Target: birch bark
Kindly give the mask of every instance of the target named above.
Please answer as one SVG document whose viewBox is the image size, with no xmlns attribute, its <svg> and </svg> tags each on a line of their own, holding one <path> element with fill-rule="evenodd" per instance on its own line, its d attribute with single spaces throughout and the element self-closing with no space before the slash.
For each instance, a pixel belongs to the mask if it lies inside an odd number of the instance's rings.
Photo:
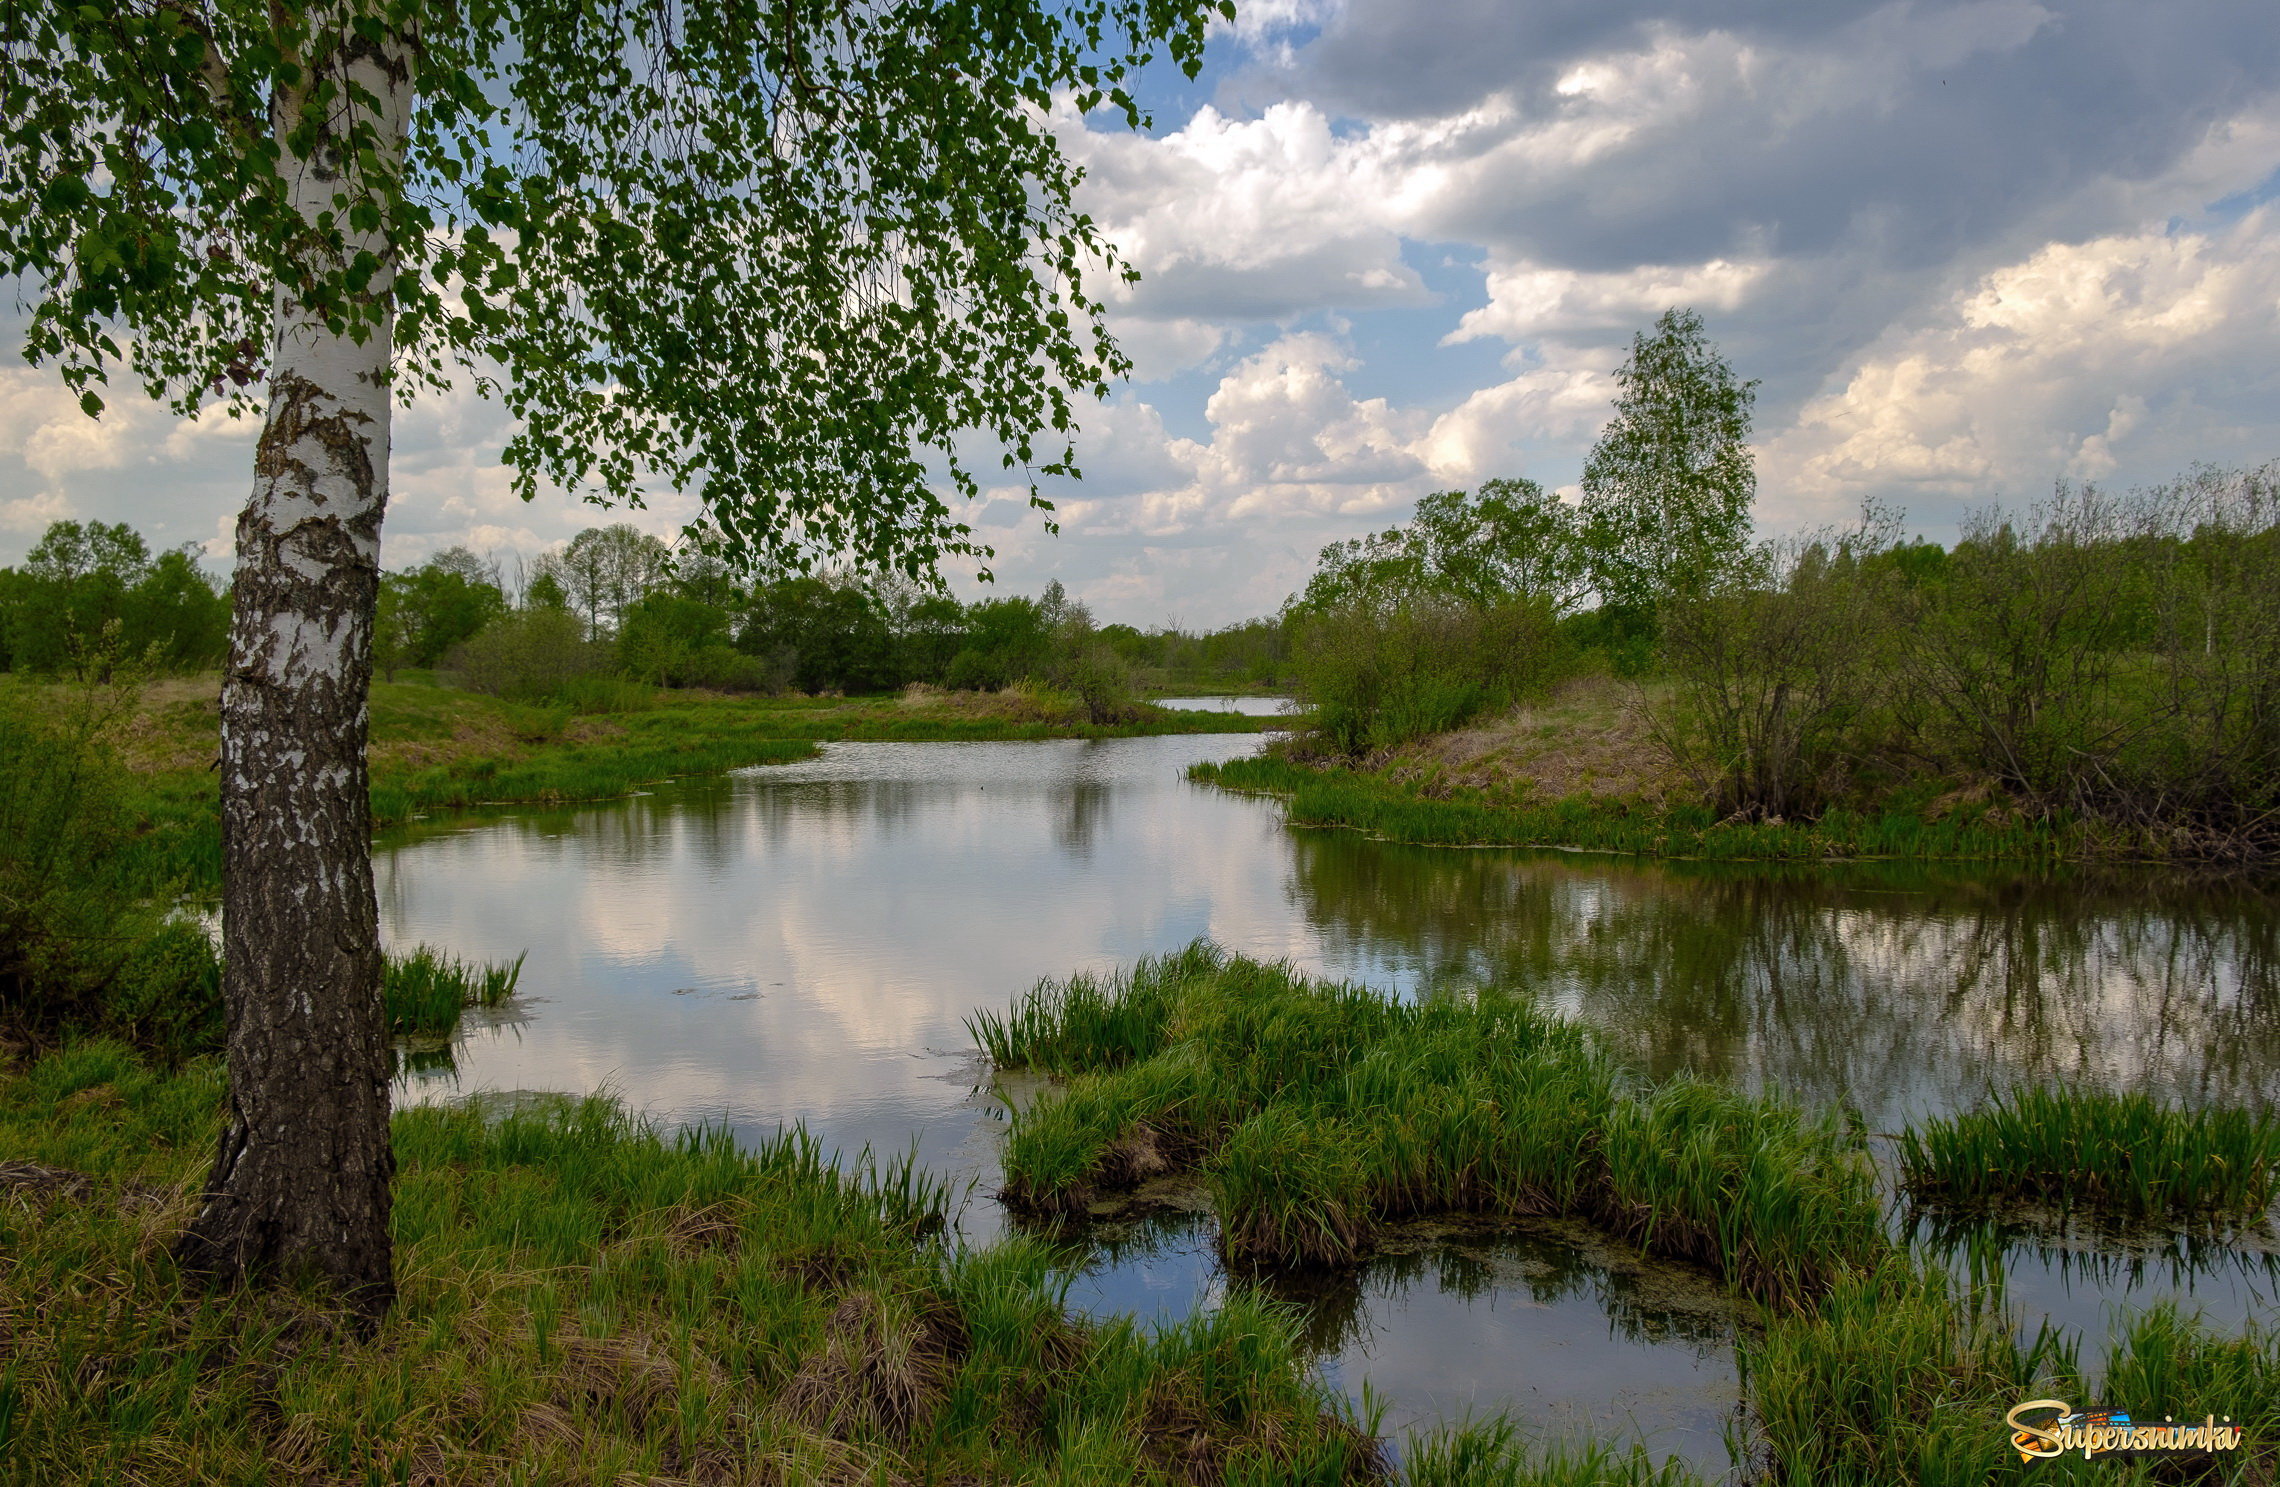
<svg viewBox="0 0 2280 1487">
<path fill-rule="evenodd" d="M 389 1223 L 388 1057 L 369 843 L 368 694 L 391 428 L 391 318 L 386 314 L 361 338 L 332 331 L 286 284 L 278 290 L 267 422 L 256 451 L 254 491 L 237 524 L 232 632 L 222 701 L 223 911 L 229 1100 L 224 1131 L 199 1211 L 176 1252 L 186 1268 L 229 1286 L 261 1277 L 324 1279 L 375 1319 L 394 1299 Z M 368 127 L 384 170 L 401 161 L 410 106 L 409 43 L 353 40 L 354 2 L 320 12 L 312 29 L 345 39 L 328 68 L 343 88 L 318 145 L 298 155 L 290 141 L 307 95 L 278 90 L 271 118 L 292 200 L 306 221 L 344 212 L 344 141 Z M 383 233 L 349 231 L 344 252 L 381 255 L 383 268 L 368 291 L 384 309 L 389 291 Z"/>
</svg>

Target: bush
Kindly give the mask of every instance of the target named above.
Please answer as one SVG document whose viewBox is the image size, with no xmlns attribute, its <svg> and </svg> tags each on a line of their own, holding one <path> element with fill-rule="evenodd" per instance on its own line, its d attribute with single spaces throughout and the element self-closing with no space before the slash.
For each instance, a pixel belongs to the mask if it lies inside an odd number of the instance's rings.
<svg viewBox="0 0 2280 1487">
<path fill-rule="evenodd" d="M 952 691 L 997 691 L 1010 680 L 1003 665 L 993 656 L 972 648 L 959 650 L 944 673 L 943 686 Z"/>
<path fill-rule="evenodd" d="M 547 701 L 571 683 L 590 678 L 608 669 L 608 648 L 587 641 L 579 618 L 565 610 L 538 608 L 507 614 L 449 652 L 444 666 L 458 684 L 470 690 L 530 703 Z"/>
<path fill-rule="evenodd" d="M 1873 784 L 1929 775 L 1942 789 L 1990 787 L 2045 825 L 2086 824 L 2104 843 L 2136 852 L 2259 861 L 2280 854 L 2280 465 L 2253 471 L 2199 470 L 2181 481 L 2124 495 L 2062 484 L 2050 500 L 2021 514 L 1991 508 L 1974 514 L 1954 548 L 1886 542 L 1872 527 L 1838 541 L 1761 550 L 1756 562 L 1708 589 L 1666 600 L 1660 616 L 1664 656 L 1677 688 L 1676 705 L 1659 719 L 1665 740 L 1721 816 L 1811 818 L 1838 801 L 1865 807 Z"/>
<path fill-rule="evenodd" d="M 1109 724 L 1128 720 L 1136 711 L 1136 693 L 1131 666 L 1109 645 L 1098 641 L 1082 642 L 1054 668 L 1054 680 L 1059 687 L 1075 695 L 1085 707 L 1092 724 Z"/>
<path fill-rule="evenodd" d="M 1849 770 L 1873 744 L 1863 731 L 1878 691 L 1876 593 L 1859 560 L 1874 535 L 1866 531 L 1830 545 L 1814 541 L 1762 547 L 1748 567 L 1705 590 L 1666 605 L 1662 623 L 1664 652 L 1676 690 L 1675 706 L 1656 719 L 1663 741 L 1720 816 L 1755 820 L 1814 819 L 1845 786 Z"/>
<path fill-rule="evenodd" d="M 789 684 L 793 669 L 791 652 L 781 648 L 750 654 L 738 651 L 729 638 L 737 618 L 727 610 L 684 595 L 659 591 L 627 609 L 618 644 L 621 663 L 629 674 L 650 684 L 674 687 L 704 687 L 722 691 L 775 693 Z"/>
<path fill-rule="evenodd" d="M 221 960 L 209 934 L 197 924 L 171 919 L 129 943 L 104 996 L 96 1022 L 101 1029 L 172 1062 L 222 1050 L 226 1039 Z"/>
<path fill-rule="evenodd" d="M 1337 752 L 1353 756 L 1459 726 L 1485 710 L 1543 693 L 1572 666 L 1549 599 L 1513 598 L 1481 606 L 1427 598 L 1381 607 L 1358 604 L 1299 617 L 1294 659 L 1300 700 L 1314 709 L 1316 730 Z"/>
<path fill-rule="evenodd" d="M 60 695 L 52 709 L 43 709 L 19 693 L 0 693 L 0 1019 L 16 1037 L 42 1043 L 72 1030 L 119 1033 L 168 1058 L 182 1058 L 220 1045 L 219 974 L 203 932 L 170 920 L 152 904 L 167 897 L 124 826 L 125 775 L 104 742 L 107 727 L 130 698 L 113 689 L 84 689 Z"/>
</svg>

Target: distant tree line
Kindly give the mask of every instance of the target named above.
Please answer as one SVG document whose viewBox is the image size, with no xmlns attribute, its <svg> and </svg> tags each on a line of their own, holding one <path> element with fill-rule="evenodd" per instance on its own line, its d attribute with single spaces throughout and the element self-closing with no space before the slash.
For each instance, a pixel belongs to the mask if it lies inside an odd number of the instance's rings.
<svg viewBox="0 0 2280 1487">
<path fill-rule="evenodd" d="M 376 672 L 391 681 L 407 670 L 439 672 L 476 689 L 533 701 L 609 680 L 746 692 L 879 693 L 919 682 L 949 689 L 992 690 L 1027 681 L 1074 692 L 1105 715 L 1147 687 L 1274 687 L 1289 683 L 1290 652 L 1279 616 L 1203 632 L 1100 624 L 1055 581 L 1041 594 L 965 602 L 903 582 L 843 573 L 741 579 L 690 543 L 678 549 L 623 523 L 588 529 L 527 566 L 450 546 L 411 568 L 383 573 L 374 641 Z M 226 650 L 229 594 L 198 565 L 195 545 L 151 555 L 143 538 L 126 525 L 69 521 L 53 524 L 18 567 L 0 569 L 0 670 L 105 677 L 123 661 L 163 672 L 218 667 Z"/>
<path fill-rule="evenodd" d="M 1614 415 L 1586 462 L 1579 501 L 1570 506 L 1523 479 L 1427 496 L 1406 525 L 1323 549 L 1316 572 L 1283 609 L 1300 697 L 1313 707 L 1317 744 L 1349 758 L 1457 727 L 1590 670 L 1657 682 L 1649 717 L 1676 761 L 1722 818 L 1791 820 L 1933 794 L 2039 818 L 2101 823 L 2158 854 L 2265 859 L 2280 854 L 2280 462 L 2255 470 L 2201 469 L 2168 484 L 2124 494 L 2064 483 L 2031 510 L 1981 509 L 1951 546 L 1902 539 L 1896 515 L 1871 510 L 1856 529 L 1753 544 L 1749 525 L 1756 484 L 1747 444 L 1753 385 L 1736 379 L 1691 313 L 1673 310 L 1634 340 Z"/>
<path fill-rule="evenodd" d="M 63 521 L 52 524 L 18 567 L 0 567 L 0 670 L 106 678 L 123 662 L 163 670 L 192 670 L 218 665 L 226 647 L 228 604 L 223 591 L 200 568 L 195 544 L 152 554 L 142 537 L 125 524 Z"/>
<path fill-rule="evenodd" d="M 695 687 L 737 692 L 880 693 L 920 683 L 956 690 L 995 690 L 1026 681 L 1075 693 L 1102 719 L 1118 713 L 1146 686 L 1271 686 L 1286 680 L 1289 656 L 1279 619 L 1258 620 L 1205 633 L 1099 624 L 1056 580 L 1038 597 L 1014 596 L 967 602 L 902 581 L 841 572 L 741 579 L 692 542 L 675 549 L 626 523 L 589 529 L 511 577 L 489 560 L 458 547 L 383 579 L 377 644 L 383 676 L 408 668 L 435 668 L 472 688 L 532 702 L 594 689 L 616 678 L 653 687 Z"/>
</svg>

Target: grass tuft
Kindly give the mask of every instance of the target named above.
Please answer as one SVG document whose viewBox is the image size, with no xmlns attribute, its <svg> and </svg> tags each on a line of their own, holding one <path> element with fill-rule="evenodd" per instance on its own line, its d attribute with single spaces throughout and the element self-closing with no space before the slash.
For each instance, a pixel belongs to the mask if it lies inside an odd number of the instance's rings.
<svg viewBox="0 0 2280 1487">
<path fill-rule="evenodd" d="M 1191 1171 L 1213 1190 L 1225 1255 L 1252 1264 L 1345 1265 L 1367 1258 L 1383 1221 L 1436 1211 L 1508 1216 L 1570 1214 L 1598 1220 L 1654 1251 L 1704 1262 L 1764 1301 L 1800 1305 L 1850 1269 L 1873 1263 L 1884 1249 L 1872 1169 L 1856 1132 L 1781 1104 L 1690 1080 L 1634 1091 L 1587 1033 L 1494 990 L 1405 1001 L 1196 945 L 1109 978 L 1043 982 L 1007 1012 L 976 1017 L 974 1035 L 1001 1067 L 1033 1067 L 1065 1082 L 1012 1117 L 1005 1151 L 1006 1201 L 1034 1214 L 1082 1214 L 1113 1190 L 1174 1171 Z"/>
<path fill-rule="evenodd" d="M 455 1031 L 463 1011 L 469 1007 L 493 1008 L 515 993 L 525 956 L 502 962 L 469 962 L 423 944 L 404 955 L 389 954 L 384 961 L 383 992 L 389 1033 L 393 1036 L 443 1037 Z"/>
<path fill-rule="evenodd" d="M 2187 1109 L 2162 1103 L 2145 1094 L 2035 1086 L 2003 1094 L 1977 1110 L 1930 1120 L 1900 1136 L 1900 1161 L 1904 1184 L 1919 1199 L 1955 1203 L 2021 1200 L 2099 1210 L 2126 1217 L 2166 1215 L 2254 1219 L 2272 1204 L 2280 1171 L 2280 1118 L 2243 1109 Z"/>
</svg>

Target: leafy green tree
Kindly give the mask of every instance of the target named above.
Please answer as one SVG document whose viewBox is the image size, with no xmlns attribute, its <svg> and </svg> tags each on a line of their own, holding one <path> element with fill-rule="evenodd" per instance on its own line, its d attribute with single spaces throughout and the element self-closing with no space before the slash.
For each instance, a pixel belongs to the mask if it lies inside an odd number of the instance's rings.
<svg viewBox="0 0 2280 1487">
<path fill-rule="evenodd" d="M 875 692 L 899 685 L 895 646 L 883 608 L 856 583 L 817 577 L 799 577 L 768 584 L 756 591 L 738 629 L 736 647 L 753 657 L 786 658 L 793 684 L 805 691 Z"/>
<path fill-rule="evenodd" d="M 414 570 L 383 575 L 375 643 L 375 662 L 391 677 L 399 666 L 433 667 L 458 643 L 471 638 L 506 611 L 505 595 L 492 566 L 462 546 L 443 550 Z"/>
<path fill-rule="evenodd" d="M 227 649 L 228 601 L 200 567 L 195 543 L 161 552 L 124 598 L 122 642 L 126 654 L 170 670 L 197 670 L 219 665 Z"/>
<path fill-rule="evenodd" d="M 1552 497 L 1531 479 L 1489 479 L 1470 499 L 1462 492 L 1437 493 L 1421 500 L 1409 530 L 1432 591 L 1473 606 L 1491 604 L 1512 598 L 1542 599 L 1563 611 L 1580 599 L 1585 581 L 1577 510 Z"/>
<path fill-rule="evenodd" d="M 1343 608 L 1383 609 L 1415 599 L 1432 598 L 1479 606 L 1521 597 L 1547 600 L 1557 611 L 1578 600 L 1585 580 L 1576 512 L 1527 479 L 1503 478 L 1485 482 L 1476 496 L 1459 490 L 1436 493 L 1421 499 L 1411 521 L 1401 527 L 1326 546 L 1305 589 L 1292 602 L 1294 613 L 1324 613 Z"/>
<path fill-rule="evenodd" d="M 567 610 L 570 604 L 568 592 L 560 578 L 552 570 L 542 569 L 530 580 L 523 597 L 524 608 Z"/>
<path fill-rule="evenodd" d="M 66 520 L 51 524 L 27 555 L 11 628 L 20 665 L 26 670 L 84 675 L 90 666 L 105 672 L 123 649 L 121 636 L 129 594 L 151 571 L 146 542 L 129 525 Z"/>
<path fill-rule="evenodd" d="M 671 589 L 659 589 L 627 607 L 618 631 L 617 646 L 621 666 L 634 678 L 656 685 L 677 686 L 717 685 L 765 675 L 764 670 L 735 664 L 748 660 L 730 644 L 737 616 L 731 611 Z"/>
<path fill-rule="evenodd" d="M 1667 595 L 1695 591 L 1746 555 L 1755 487 L 1754 463 L 1747 443 L 1757 383 L 1738 381 L 1692 310 L 1672 309 L 1658 319 L 1651 333 L 1635 335 L 1630 359 L 1615 373 L 1620 389 L 1614 416 L 1587 457 L 1582 482 L 1582 533 L 1590 580 L 1604 605 L 1647 615 Z"/>
<path fill-rule="evenodd" d="M 932 593 L 915 598 L 901 613 L 897 635 L 901 650 L 900 670 L 906 679 L 938 683 L 944 680 L 952 660 L 964 644 L 966 631 L 964 607 L 948 594 Z"/>
<path fill-rule="evenodd" d="M 624 522 L 583 530 L 573 538 L 561 556 L 561 572 L 571 603 L 588 617 L 589 638 L 600 638 L 605 614 L 610 629 L 617 630 L 627 609 L 667 581 L 671 571 L 670 551 L 661 540 Z"/>
<path fill-rule="evenodd" d="M 221 1283 L 303 1273 L 328 1278 L 367 1316 L 391 1304 L 387 1053 L 368 842 L 367 707 L 393 404 L 464 369 L 517 420 L 504 456 L 526 498 L 546 487 L 613 502 L 663 488 L 697 493 L 727 555 L 807 566 L 824 553 L 921 574 L 947 554 L 991 557 L 925 475 L 938 454 L 956 492 L 979 492 L 955 445 L 978 430 L 1036 474 L 1067 473 L 1075 401 L 1124 371 L 1085 273 L 1118 260 L 1070 199 L 1079 173 L 1055 143 L 1056 110 L 1113 107 L 1138 126 L 1130 73 L 1163 47 L 1193 76 L 1220 0 L 919 0 L 883 6 L 779 0 L 732 6 L 697 0 L 119 0 L 119 4 L 0 6 L 0 270 L 26 287 L 26 354 L 56 365 L 92 416 L 114 371 L 186 413 L 217 397 L 265 418 L 238 540 L 222 766 L 230 1105 L 205 1197 L 177 1254 Z"/>
<path fill-rule="evenodd" d="M 966 690 L 994 689 L 1035 674 L 1045 666 L 1050 652 L 1050 634 L 1039 601 L 1018 596 L 977 602 L 967 608 L 965 644 L 955 653 L 945 676 L 945 685 Z"/>
</svg>

